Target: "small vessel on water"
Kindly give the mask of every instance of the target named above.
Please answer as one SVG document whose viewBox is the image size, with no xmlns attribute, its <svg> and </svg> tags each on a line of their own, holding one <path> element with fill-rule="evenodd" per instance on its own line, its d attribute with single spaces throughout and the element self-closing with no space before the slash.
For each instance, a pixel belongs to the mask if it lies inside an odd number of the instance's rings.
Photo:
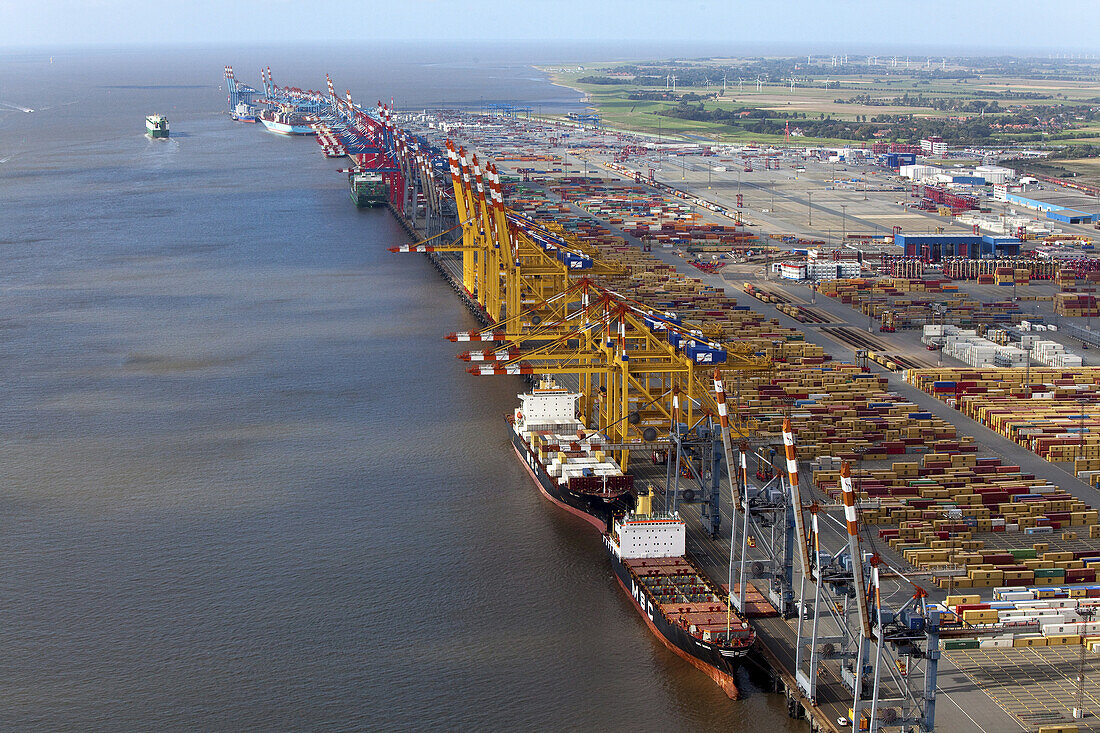
<svg viewBox="0 0 1100 733">
<path fill-rule="evenodd" d="M 239 102 L 230 113 L 231 119 L 241 122 L 252 123 L 257 122 L 257 115 L 254 107 L 244 102 Z"/>
<path fill-rule="evenodd" d="M 263 124 L 267 130 L 278 134 L 289 135 L 309 135 L 316 134 L 316 130 L 312 126 L 312 120 L 298 113 L 292 105 L 281 105 L 277 108 L 263 110 L 258 116 L 259 122 Z"/>
<path fill-rule="evenodd" d="M 602 449 L 608 440 L 598 432 L 587 430 L 576 416 L 577 400 L 581 395 L 559 387 L 549 380 L 545 380 L 529 393 L 518 395 L 521 404 L 509 419 L 514 449 L 542 493 L 557 505 L 587 520 L 602 531 L 609 531 L 615 516 L 624 514 L 634 508 L 633 476 L 624 474 L 619 465 Z"/>
<path fill-rule="evenodd" d="M 388 198 L 388 185 L 380 173 L 359 171 L 349 173 L 349 195 L 353 203 L 360 208 L 384 205 Z"/>
<path fill-rule="evenodd" d="M 755 640 L 755 631 L 729 604 L 728 593 L 713 584 L 696 564 L 686 555 L 686 525 L 677 513 L 654 514 L 651 508 L 652 497 L 649 493 L 637 496 L 638 509 L 615 520 L 612 529 L 603 536 L 617 579 L 650 629 L 666 646 L 712 678 L 733 699 L 739 695 L 734 676 L 742 658 L 747 655 Z"/>
<path fill-rule="evenodd" d="M 169 137 L 169 124 L 167 118 L 159 114 L 146 116 L 146 123 L 147 135 L 154 139 L 161 139 Z"/>
</svg>

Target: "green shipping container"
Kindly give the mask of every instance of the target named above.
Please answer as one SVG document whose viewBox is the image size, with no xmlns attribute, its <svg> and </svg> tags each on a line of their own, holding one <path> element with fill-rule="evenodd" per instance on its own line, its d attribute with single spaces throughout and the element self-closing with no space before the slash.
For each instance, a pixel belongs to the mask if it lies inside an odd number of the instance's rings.
<svg viewBox="0 0 1100 733">
<path fill-rule="evenodd" d="M 1034 569 L 1034 575 L 1036 578 L 1043 577 L 1064 577 L 1065 573 L 1065 570 L 1060 568 L 1046 568 L 1044 569 Z"/>
</svg>

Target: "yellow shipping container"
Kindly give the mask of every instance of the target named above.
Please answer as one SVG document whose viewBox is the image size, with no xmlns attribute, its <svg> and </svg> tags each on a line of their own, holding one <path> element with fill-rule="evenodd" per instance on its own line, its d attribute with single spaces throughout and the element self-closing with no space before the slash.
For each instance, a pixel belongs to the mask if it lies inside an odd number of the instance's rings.
<svg viewBox="0 0 1100 733">
<path fill-rule="evenodd" d="M 1079 635 L 1052 635 L 1046 637 L 1048 641 L 1048 646 L 1055 646 L 1076 645 L 1082 643 L 1082 637 Z"/>
<path fill-rule="evenodd" d="M 1013 640 L 1013 647 L 1026 647 L 1047 646 L 1047 638 L 1037 634 L 1025 634 L 1021 635 L 1017 635 Z"/>
<path fill-rule="evenodd" d="M 971 609 L 963 611 L 962 616 L 963 622 L 969 624 L 991 624 L 997 622 L 999 613 L 997 609 Z"/>
<path fill-rule="evenodd" d="M 947 596 L 944 602 L 946 606 L 953 607 L 959 605 L 973 604 L 980 603 L 980 595 L 974 594 L 972 595 L 969 594 L 965 595 L 951 595 Z"/>
</svg>

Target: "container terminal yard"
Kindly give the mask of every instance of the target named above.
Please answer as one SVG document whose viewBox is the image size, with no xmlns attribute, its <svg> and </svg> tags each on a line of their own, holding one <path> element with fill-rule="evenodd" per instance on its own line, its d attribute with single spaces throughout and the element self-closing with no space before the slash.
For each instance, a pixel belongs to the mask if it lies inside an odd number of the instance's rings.
<svg viewBox="0 0 1100 733">
<path fill-rule="evenodd" d="M 624 563 L 649 574 L 702 572 L 709 612 L 750 627 L 754 648 L 740 664 L 787 698 L 790 716 L 805 718 L 813 731 L 1100 731 L 1100 515 L 1100 368 L 1094 324 L 1100 261 L 1091 256 L 1096 193 L 1045 182 L 976 184 L 904 178 L 888 152 L 720 146 L 601 129 L 597 117 L 540 119 L 507 104 L 479 114 L 456 110 L 397 111 L 386 105 L 357 105 L 351 95 L 277 86 L 266 68 L 260 90 L 241 84 L 226 66 L 230 110 L 294 110 L 316 134 L 322 156 L 341 160 L 357 205 L 386 202 L 411 238 L 394 252 L 427 255 L 484 326 L 448 335 L 475 377 L 506 375 L 528 404 L 550 378 L 568 407 L 565 420 L 534 426 L 531 413 L 501 421 L 530 469 L 567 490 L 631 492 L 624 519 L 596 523 L 613 553 L 626 553 L 629 522 L 683 521 L 685 555 Z M 720 633 L 721 622 L 701 619 L 691 599 L 678 609 L 660 608 L 662 621 L 679 612 L 684 641 Z"/>
</svg>

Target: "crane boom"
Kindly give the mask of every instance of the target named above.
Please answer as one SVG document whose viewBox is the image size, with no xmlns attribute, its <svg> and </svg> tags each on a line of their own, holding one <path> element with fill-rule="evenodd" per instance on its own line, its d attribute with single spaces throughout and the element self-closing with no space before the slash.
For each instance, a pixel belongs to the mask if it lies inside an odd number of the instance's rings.
<svg viewBox="0 0 1100 733">
<path fill-rule="evenodd" d="M 797 465 L 797 453 L 790 418 L 784 418 L 782 426 L 788 476 L 790 488 L 796 538 L 798 545 L 803 574 L 807 577 L 813 578 L 814 574 L 813 566 L 811 561 L 802 508 L 802 504 Z"/>
<path fill-rule="evenodd" d="M 860 619 L 861 629 L 865 638 L 869 640 L 873 639 L 867 593 L 864 583 L 862 558 L 860 546 L 858 518 L 855 503 L 855 496 L 851 479 L 850 466 L 847 461 L 843 461 L 840 470 L 840 479 L 848 537 L 848 547 L 852 564 L 857 607 Z"/>
</svg>

